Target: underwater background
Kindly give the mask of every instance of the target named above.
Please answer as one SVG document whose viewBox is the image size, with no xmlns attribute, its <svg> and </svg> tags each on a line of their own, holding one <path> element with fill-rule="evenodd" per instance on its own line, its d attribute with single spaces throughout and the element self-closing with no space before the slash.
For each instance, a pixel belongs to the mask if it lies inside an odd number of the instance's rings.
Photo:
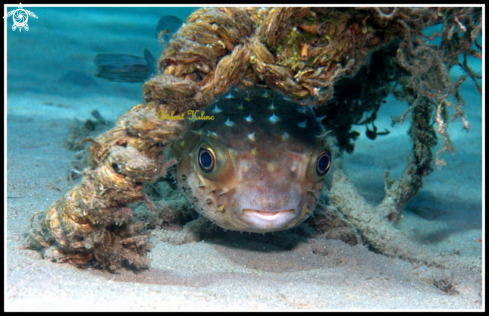
<svg viewBox="0 0 489 316">
<path fill-rule="evenodd" d="M 120 53 L 142 56 L 146 47 L 157 59 L 163 48 L 155 35 L 155 28 L 161 16 L 174 15 L 183 20 L 196 8 L 154 7 L 141 8 L 131 7 L 46 7 L 24 6 L 39 18 L 28 18 L 29 30 L 12 31 L 12 17 L 5 18 L 6 52 L 7 193 L 6 210 L 6 310 L 144 310 L 299 309 L 455 309 L 481 309 L 482 276 L 464 271 L 436 271 L 373 253 L 360 245 L 351 247 L 340 241 L 329 240 L 313 241 L 322 250 L 321 257 L 311 254 L 310 245 L 300 245 L 292 250 L 278 249 L 246 240 L 248 235 L 243 233 L 240 245 L 199 242 L 177 245 L 160 241 L 155 236 L 150 240 L 156 245 L 149 255 L 153 263 L 149 270 L 138 273 L 123 271 L 117 275 L 92 269 L 81 270 L 67 264 L 58 264 L 43 260 L 39 252 L 22 247 L 23 234 L 29 231 L 29 220 L 35 212 L 44 211 L 80 180 L 68 181 L 68 173 L 76 152 L 65 148 L 65 139 L 70 135 L 72 120 L 86 121 L 94 108 L 110 123 L 104 129 L 111 128 L 118 117 L 143 101 L 142 83 L 111 82 L 95 76 L 94 56 L 103 53 Z M 456 150 L 453 156 L 445 151 L 441 156 L 448 164 L 424 178 L 424 188 L 405 206 L 404 217 L 395 227 L 410 239 L 435 251 L 449 255 L 482 257 L 483 233 L 483 117 L 482 96 L 469 78 L 462 86 L 466 117 L 470 124 L 470 132 L 465 131 L 461 121 L 450 122 L 449 133 Z M 384 169 L 397 179 L 402 175 L 412 143 L 407 133 L 409 122 L 391 127 L 392 117 L 400 116 L 408 106 L 390 96 L 379 112 L 376 125 L 380 132 L 387 128 L 391 133 L 371 141 L 365 135 L 365 126 L 354 127 L 361 135 L 355 143 L 355 151 L 343 157 L 344 168 L 360 194 L 373 205 L 380 203 L 384 196 Z M 454 279 L 459 295 L 449 295 L 433 285 L 433 278 Z M 482 60 L 470 59 L 469 63 L 477 73 L 482 74 Z M 455 66 L 450 74 L 455 83 L 463 73 Z M 4 7 L 4 16 L 17 6 Z M 441 137 L 434 153 L 443 146 Z"/>
</svg>

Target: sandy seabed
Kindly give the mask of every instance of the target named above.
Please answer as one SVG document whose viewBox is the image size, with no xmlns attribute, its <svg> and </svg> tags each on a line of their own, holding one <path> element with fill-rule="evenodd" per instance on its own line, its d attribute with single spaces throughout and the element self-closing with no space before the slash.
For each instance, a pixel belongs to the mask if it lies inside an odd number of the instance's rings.
<svg viewBox="0 0 489 316">
<path fill-rule="evenodd" d="M 5 230 L 5 311 L 83 311 L 172 310 L 320 310 L 453 309 L 484 310 L 482 273 L 464 270 L 443 270 L 410 263 L 371 252 L 361 245 L 351 247 L 343 242 L 319 237 L 295 242 L 293 247 L 281 247 L 268 243 L 266 238 L 250 238 L 248 234 L 225 233 L 222 237 L 179 245 L 163 242 L 156 230 L 152 235 L 151 268 L 138 272 L 122 268 L 117 275 L 91 268 L 82 270 L 69 265 L 42 260 L 41 253 L 23 248 L 24 235 L 29 229 L 29 219 L 36 212 L 45 210 L 75 185 L 66 178 L 75 153 L 63 147 L 73 119 L 86 120 L 94 108 L 113 124 L 117 117 L 142 101 L 142 85 L 107 82 L 94 76 L 93 57 L 98 53 L 128 53 L 141 56 L 144 47 L 156 54 L 160 49 L 154 35 L 154 26 L 161 15 L 175 14 L 184 19 L 191 9 L 159 8 L 125 10 L 108 8 L 74 9 L 33 8 L 39 20 L 29 19 L 30 31 L 11 32 L 11 18 L 7 24 L 7 63 L 6 150 L 7 162 Z M 468 79 L 463 87 L 467 118 L 472 126 L 469 133 L 464 131 L 460 121 L 452 122 L 449 131 L 456 149 L 455 155 L 442 154 L 448 165 L 426 177 L 424 188 L 406 207 L 404 218 L 395 228 L 414 242 L 446 254 L 483 257 L 483 240 L 482 159 L 483 126 L 482 97 Z M 391 115 L 400 115 L 407 108 L 390 97 L 375 122 L 379 130 L 388 129 L 392 132 L 372 142 L 364 136 L 364 126 L 358 127 L 360 134 L 354 153 L 344 158 L 344 167 L 358 191 L 372 204 L 380 203 L 384 195 L 384 169 L 398 178 L 402 173 L 411 144 L 407 134 L 408 124 L 391 126 Z M 459 294 L 451 295 L 434 285 L 434 280 L 449 280 Z M 475 69 L 481 70 L 481 61 L 474 61 Z M 461 74 L 454 69 L 454 79 Z"/>
</svg>

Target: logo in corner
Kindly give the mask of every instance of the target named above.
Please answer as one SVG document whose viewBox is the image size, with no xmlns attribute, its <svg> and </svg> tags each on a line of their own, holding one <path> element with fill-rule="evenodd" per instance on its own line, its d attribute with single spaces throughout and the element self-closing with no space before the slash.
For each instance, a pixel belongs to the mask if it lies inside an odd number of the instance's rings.
<svg viewBox="0 0 489 316">
<path fill-rule="evenodd" d="M 21 2 L 18 8 L 19 9 L 13 10 L 7 13 L 7 17 L 12 16 L 13 18 L 13 22 L 12 31 L 14 31 L 18 28 L 20 33 L 22 29 L 23 27 L 27 32 L 29 29 L 29 27 L 27 23 L 28 19 L 28 16 L 31 16 L 37 19 L 38 17 L 32 12 L 28 10 L 23 9 Z"/>
</svg>

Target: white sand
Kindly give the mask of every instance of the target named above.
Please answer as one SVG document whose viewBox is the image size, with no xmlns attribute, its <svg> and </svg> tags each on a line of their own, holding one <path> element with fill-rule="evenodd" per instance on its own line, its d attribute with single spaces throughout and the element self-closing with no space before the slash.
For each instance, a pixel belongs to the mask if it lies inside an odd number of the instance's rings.
<svg viewBox="0 0 489 316">
<path fill-rule="evenodd" d="M 34 212 L 45 210 L 74 185 L 66 180 L 70 164 L 75 154 L 63 147 L 73 117 L 84 121 L 94 108 L 112 122 L 120 115 L 142 100 L 142 84 L 111 83 L 94 77 L 93 57 L 98 53 L 129 53 L 141 56 L 145 47 L 157 55 L 160 46 L 154 37 L 154 27 L 160 16 L 180 13 L 171 8 L 121 10 L 99 9 L 103 16 L 85 8 L 76 11 L 29 7 L 40 19 L 29 19 L 30 31 L 11 32 L 11 17 L 7 24 L 7 147 L 6 275 L 5 309 L 11 311 L 54 311 L 201 310 L 359 309 L 482 309 L 482 275 L 464 270 L 445 271 L 419 266 L 373 253 L 361 246 L 350 247 L 342 242 L 316 238 L 297 244 L 293 250 L 286 250 L 258 241 L 247 241 L 248 234 L 242 234 L 239 241 L 219 240 L 172 245 L 159 241 L 157 232 L 151 239 L 155 247 L 150 253 L 152 268 L 136 273 L 122 269 L 118 274 L 92 269 L 81 270 L 66 264 L 58 264 L 43 260 L 37 251 L 21 249 L 23 234 L 28 231 L 29 219 Z M 459 121 L 452 123 L 449 131 L 456 149 L 455 155 L 441 154 L 449 165 L 425 178 L 424 189 L 406 206 L 405 217 L 396 228 L 414 241 L 448 254 L 458 249 L 461 256 L 482 256 L 482 244 L 476 240 L 482 238 L 482 98 L 468 78 L 463 90 L 471 132 L 464 132 Z M 391 129 L 391 134 L 370 142 L 364 135 L 364 127 L 357 128 L 363 135 L 357 140 L 354 154 L 345 157 L 345 168 L 361 194 L 374 204 L 383 198 L 383 171 L 388 168 L 395 177 L 402 174 L 411 143 L 406 133 L 409 125 L 390 127 L 390 115 L 400 115 L 407 106 L 390 99 L 376 122 L 378 129 Z M 457 283 L 458 295 L 450 295 L 433 286 L 433 280 L 449 276 Z M 481 61 L 475 61 L 476 69 L 480 70 Z"/>
</svg>

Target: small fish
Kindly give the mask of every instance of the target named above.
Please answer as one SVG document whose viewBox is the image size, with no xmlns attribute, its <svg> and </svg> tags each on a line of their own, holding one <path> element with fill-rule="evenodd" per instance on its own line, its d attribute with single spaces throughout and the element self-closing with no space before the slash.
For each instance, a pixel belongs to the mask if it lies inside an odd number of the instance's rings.
<svg viewBox="0 0 489 316">
<path fill-rule="evenodd" d="M 130 82 L 144 82 L 151 76 L 157 73 L 156 62 L 154 57 L 146 48 L 144 51 L 144 57 L 145 58 L 127 54 L 97 54 L 94 59 L 94 62 L 97 67 L 95 74 L 98 77 L 108 79 L 109 81 Z"/>
<path fill-rule="evenodd" d="M 148 49 L 144 49 L 144 57 L 141 57 L 128 54 L 97 54 L 94 59 L 94 62 L 97 67 L 95 76 L 113 81 L 124 82 L 145 82 L 152 76 L 158 74 L 157 63 L 155 58 Z M 181 27 L 184 22 L 176 16 L 170 15 L 165 15 L 159 19 L 158 23 L 155 29 L 155 34 L 157 38 L 163 31 L 162 38 L 167 43 L 177 30 Z"/>
<path fill-rule="evenodd" d="M 155 35 L 158 39 L 159 36 L 162 31 L 165 33 L 162 36 L 166 43 L 173 35 L 184 23 L 181 19 L 173 15 L 165 15 L 160 18 L 157 25 L 155 29 Z"/>
</svg>

